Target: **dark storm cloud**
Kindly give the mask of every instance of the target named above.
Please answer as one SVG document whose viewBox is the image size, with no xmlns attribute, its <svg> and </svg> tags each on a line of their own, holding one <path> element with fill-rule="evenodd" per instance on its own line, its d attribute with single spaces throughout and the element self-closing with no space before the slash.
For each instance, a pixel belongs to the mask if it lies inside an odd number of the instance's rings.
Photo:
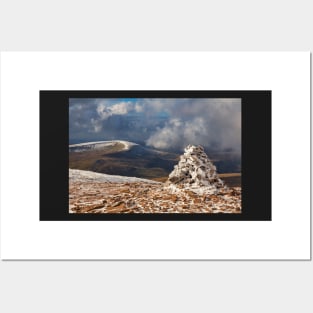
<svg viewBox="0 0 313 313">
<path fill-rule="evenodd" d="M 241 99 L 184 99 L 177 101 L 171 105 L 167 106 L 170 118 L 163 127 L 159 127 L 150 137 L 147 141 L 147 145 L 152 145 L 158 148 L 166 149 L 170 147 L 181 149 L 188 144 L 201 144 L 208 148 L 240 150 L 241 148 Z"/>
<path fill-rule="evenodd" d="M 162 126 L 164 118 L 151 110 L 148 110 L 148 106 L 139 99 L 70 99 L 69 115 L 70 135 L 70 143 L 89 140 L 105 140 L 120 139 L 144 143 L 149 137 L 152 131 L 158 126 Z"/>
<path fill-rule="evenodd" d="M 182 150 L 187 144 L 200 144 L 209 149 L 220 150 L 229 149 L 240 154 L 241 146 L 241 99 L 70 99 L 70 141 L 100 140 L 121 139 L 137 142 L 142 142 L 155 148 L 169 150 Z"/>
</svg>

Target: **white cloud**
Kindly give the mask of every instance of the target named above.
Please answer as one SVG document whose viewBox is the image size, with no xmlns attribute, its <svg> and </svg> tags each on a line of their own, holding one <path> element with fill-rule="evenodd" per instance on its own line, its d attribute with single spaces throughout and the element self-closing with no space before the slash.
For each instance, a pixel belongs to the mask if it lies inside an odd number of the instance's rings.
<svg viewBox="0 0 313 313">
<path fill-rule="evenodd" d="M 130 102 L 121 102 L 116 104 L 115 104 L 110 107 L 110 109 L 112 113 L 112 115 L 114 114 L 119 115 L 123 115 L 128 113 L 133 108 L 133 104 Z"/>
<path fill-rule="evenodd" d="M 175 116 L 162 127 L 156 129 L 146 141 L 146 144 L 159 149 L 182 149 L 189 144 L 199 144 L 209 148 L 220 150 L 230 149 L 239 154 L 241 150 L 241 99 L 176 99 L 171 104 L 167 102 L 167 109 L 170 116 Z"/>
<path fill-rule="evenodd" d="M 101 132 L 102 128 L 102 124 L 101 120 L 96 120 L 98 119 L 91 118 L 91 123 L 92 127 L 91 131 L 88 132 L 92 132 L 97 133 Z"/>
<path fill-rule="evenodd" d="M 207 139 L 208 137 L 208 132 L 207 127 L 203 118 L 195 118 L 190 121 L 183 121 L 178 118 L 169 120 L 163 128 L 159 128 L 146 142 L 147 145 L 152 146 L 158 149 L 180 149 L 184 148 L 188 144 L 200 144 L 204 145 L 208 143 Z"/>
<path fill-rule="evenodd" d="M 156 132 L 146 141 L 146 144 L 155 148 L 160 149 L 166 149 L 175 147 L 179 141 L 181 136 L 181 132 L 182 124 L 180 120 L 178 119 L 172 119 L 162 128 L 158 128 Z"/>
<path fill-rule="evenodd" d="M 144 105 L 137 103 L 136 103 L 134 107 L 135 111 L 138 113 L 145 111 L 144 110 Z"/>
<path fill-rule="evenodd" d="M 128 113 L 133 109 L 133 104 L 130 102 L 122 102 L 111 105 L 101 102 L 97 105 L 97 108 L 96 110 L 98 115 L 101 120 L 105 120 L 114 115 L 124 115 Z"/>
<path fill-rule="evenodd" d="M 102 122 L 106 120 L 110 117 L 114 115 L 125 115 L 130 112 L 133 108 L 133 104 L 130 102 L 121 102 L 111 105 L 105 100 L 106 101 L 102 101 L 96 106 L 97 117 L 93 117 L 90 119 L 91 129 L 89 132 L 99 133 L 101 132 L 103 128 L 103 124 Z"/>
<path fill-rule="evenodd" d="M 110 117 L 111 115 L 112 117 L 112 113 L 110 109 L 104 104 L 100 103 L 100 105 L 99 103 L 96 110 L 100 119 L 100 120 L 104 120 Z"/>
</svg>

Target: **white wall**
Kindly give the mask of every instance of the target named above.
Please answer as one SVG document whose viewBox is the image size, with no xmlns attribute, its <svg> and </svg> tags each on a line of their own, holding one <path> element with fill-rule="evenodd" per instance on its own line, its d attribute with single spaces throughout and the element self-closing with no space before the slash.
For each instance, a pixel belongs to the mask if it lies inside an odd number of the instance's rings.
<svg viewBox="0 0 313 313">
<path fill-rule="evenodd" d="M 134 312 L 195 312 L 311 312 L 313 307 L 311 297 L 313 277 L 313 262 L 121 262 L 53 262 L 49 261 L 7 262 L 0 261 L 0 309 L 4 312 Z M 12 50 L 205 50 L 291 50 L 302 51 L 313 50 L 312 1 L 258 1 L 219 1 L 215 4 L 205 1 L 109 1 L 87 1 L 50 1 L 13 1 L 3 0 L 0 9 L 0 49 L 5 51 Z"/>
</svg>

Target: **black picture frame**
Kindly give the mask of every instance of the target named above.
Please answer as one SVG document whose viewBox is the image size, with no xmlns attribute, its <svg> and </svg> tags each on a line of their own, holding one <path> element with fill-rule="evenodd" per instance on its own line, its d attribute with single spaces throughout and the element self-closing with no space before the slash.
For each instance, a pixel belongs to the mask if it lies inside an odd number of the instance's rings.
<svg viewBox="0 0 313 313">
<path fill-rule="evenodd" d="M 187 90 L 165 91 L 158 90 L 142 91 L 138 90 L 98 91 L 75 91 L 41 90 L 39 94 L 40 118 L 40 204 L 39 221 L 46 221 L 272 221 L 272 196 L 271 161 L 272 99 L 272 92 L 268 90 L 234 91 Z M 68 198 L 69 185 L 68 172 L 69 156 L 68 152 L 69 140 L 69 98 L 241 98 L 242 110 L 242 214 L 225 214 L 221 213 L 207 214 L 166 213 L 162 214 L 151 213 L 135 214 L 77 214 L 69 213 Z"/>
</svg>

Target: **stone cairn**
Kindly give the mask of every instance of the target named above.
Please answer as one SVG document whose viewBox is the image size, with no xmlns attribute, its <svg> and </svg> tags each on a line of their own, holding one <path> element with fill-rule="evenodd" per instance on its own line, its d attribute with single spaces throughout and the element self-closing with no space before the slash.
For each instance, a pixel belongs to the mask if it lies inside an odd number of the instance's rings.
<svg viewBox="0 0 313 313">
<path fill-rule="evenodd" d="M 180 156 L 180 160 L 178 164 L 174 166 L 174 170 L 170 174 L 167 182 L 166 183 L 167 186 L 172 185 L 182 188 L 193 189 L 207 187 L 215 191 L 219 189 L 224 187 L 224 182 L 217 176 L 216 168 L 210 160 L 204 151 L 203 147 L 199 145 L 197 146 L 192 145 L 188 145 L 184 150 L 184 154 Z"/>
</svg>

